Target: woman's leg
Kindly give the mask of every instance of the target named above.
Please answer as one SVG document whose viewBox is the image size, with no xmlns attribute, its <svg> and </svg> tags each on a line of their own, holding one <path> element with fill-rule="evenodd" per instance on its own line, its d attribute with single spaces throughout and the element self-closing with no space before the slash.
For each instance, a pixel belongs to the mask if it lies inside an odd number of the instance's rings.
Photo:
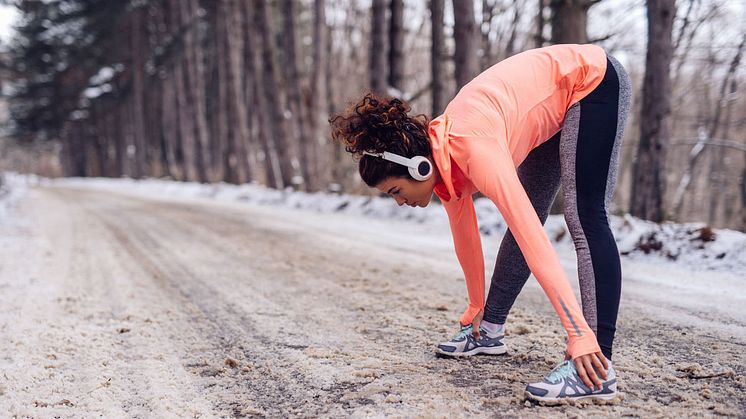
<svg viewBox="0 0 746 419">
<path fill-rule="evenodd" d="M 560 142 L 560 157 L 562 168 L 562 182 L 565 201 L 565 217 L 576 248 L 578 263 L 578 272 L 584 317 L 596 334 L 601 350 L 607 358 L 611 357 L 621 290 L 621 269 L 618 250 L 608 222 L 608 206 L 613 194 L 617 173 L 619 148 L 630 105 L 630 84 L 626 73 L 619 63 L 611 57 L 604 81 L 592 92 L 567 112 Z"/>
<path fill-rule="evenodd" d="M 512 306 L 530 274 L 530 270 L 510 230 L 508 230 L 503 239 L 498 253 L 484 312 L 483 320 L 492 323 L 504 324 Z M 559 188 L 561 171 L 559 157 L 560 134 L 559 133 L 531 151 L 517 170 L 518 176 L 528 196 L 542 223 L 544 223 Z"/>
</svg>

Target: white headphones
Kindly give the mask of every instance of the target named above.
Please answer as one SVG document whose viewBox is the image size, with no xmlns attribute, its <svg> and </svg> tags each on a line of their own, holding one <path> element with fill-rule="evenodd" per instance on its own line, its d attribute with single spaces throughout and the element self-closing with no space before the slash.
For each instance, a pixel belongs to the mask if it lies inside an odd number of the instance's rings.
<svg viewBox="0 0 746 419">
<path fill-rule="evenodd" d="M 390 152 L 376 153 L 371 153 L 364 150 L 363 154 L 381 158 L 408 167 L 408 170 L 411 177 L 418 181 L 424 181 L 429 179 L 432 175 L 433 170 L 432 165 L 426 157 L 422 156 L 415 156 L 411 158 L 407 158 Z"/>
</svg>

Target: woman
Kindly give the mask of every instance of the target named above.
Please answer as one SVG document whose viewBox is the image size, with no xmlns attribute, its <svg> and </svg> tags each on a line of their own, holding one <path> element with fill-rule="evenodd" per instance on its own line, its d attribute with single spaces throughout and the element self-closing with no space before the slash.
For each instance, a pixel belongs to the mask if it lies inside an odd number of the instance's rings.
<svg viewBox="0 0 746 419">
<path fill-rule="evenodd" d="M 409 107 L 398 99 L 383 99 L 369 93 L 348 113 L 331 118 L 333 138 L 344 141 L 347 151 L 360 157 L 359 172 L 366 184 L 390 195 L 401 205 L 426 207 L 433 192 L 438 195 L 448 215 L 456 251 L 466 279 L 469 303 L 460 320 L 462 330 L 455 338 L 438 346 L 437 351 L 444 355 L 466 356 L 478 353 L 504 353 L 503 332 L 508 312 L 532 271 L 557 312 L 568 335 L 567 358 L 541 382 L 527 385 L 526 396 L 535 400 L 556 401 L 568 398 L 613 398 L 616 394 L 616 375 L 610 363 L 621 289 L 621 270 L 617 247 L 608 223 L 607 211 L 615 183 L 619 148 L 630 104 L 630 81 L 621 64 L 594 45 L 558 45 L 523 52 L 494 65 L 465 85 L 448 105 L 443 114 L 428 122 L 424 116 L 408 116 Z M 558 257 L 542 227 L 561 182 L 565 200 L 565 218 L 575 244 L 583 309 L 582 313 Z M 472 195 L 479 191 L 495 203 L 509 227 L 500 247 L 486 304 L 484 297 L 484 263 Z"/>
</svg>

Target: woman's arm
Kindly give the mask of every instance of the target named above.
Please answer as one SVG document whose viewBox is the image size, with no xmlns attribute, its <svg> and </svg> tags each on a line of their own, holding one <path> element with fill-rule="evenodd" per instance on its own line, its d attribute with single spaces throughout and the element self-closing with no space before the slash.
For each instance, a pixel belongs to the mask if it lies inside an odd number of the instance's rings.
<svg viewBox="0 0 746 419">
<path fill-rule="evenodd" d="M 450 143 L 454 150 L 454 159 L 477 189 L 494 202 L 503 216 L 523 254 L 528 265 L 548 297 L 559 316 L 569 338 L 567 351 L 573 359 L 583 355 L 600 352 L 596 337 L 585 320 L 557 255 L 519 179 L 507 145 L 502 140 L 488 137 L 467 137 L 456 139 Z"/>
<path fill-rule="evenodd" d="M 461 325 L 467 325 L 472 323 L 477 315 L 483 310 L 485 294 L 484 287 L 484 260 L 480 236 L 472 196 L 467 194 L 460 199 L 453 198 L 449 201 L 442 201 L 448 215 L 456 253 L 464 274 L 469 298 L 469 305 L 460 318 Z"/>
</svg>

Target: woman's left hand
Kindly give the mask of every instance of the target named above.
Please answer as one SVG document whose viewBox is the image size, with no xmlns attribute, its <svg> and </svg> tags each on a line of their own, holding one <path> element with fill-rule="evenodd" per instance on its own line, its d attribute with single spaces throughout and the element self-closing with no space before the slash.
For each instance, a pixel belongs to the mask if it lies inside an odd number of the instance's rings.
<svg viewBox="0 0 746 419">
<path fill-rule="evenodd" d="M 577 372 L 584 384 L 590 388 L 595 389 L 597 387 L 602 389 L 602 382 L 596 373 L 597 370 L 600 373 L 603 380 L 607 380 L 607 375 L 608 363 L 604 355 L 600 352 L 583 355 L 573 359 Z"/>
</svg>

